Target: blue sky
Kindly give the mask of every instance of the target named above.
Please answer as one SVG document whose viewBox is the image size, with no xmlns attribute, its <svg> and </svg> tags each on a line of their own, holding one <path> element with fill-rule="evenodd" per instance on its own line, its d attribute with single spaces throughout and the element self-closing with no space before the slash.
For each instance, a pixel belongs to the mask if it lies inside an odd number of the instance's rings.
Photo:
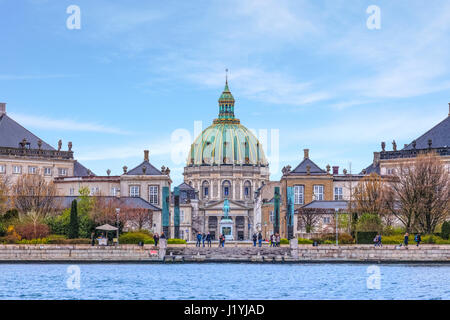
<svg viewBox="0 0 450 320">
<path fill-rule="evenodd" d="M 371 163 L 374 151 L 379 151 L 381 141 L 386 141 L 389 150 L 393 139 L 401 147 L 447 117 L 450 98 L 450 1 L 339 1 L 265 0 L 243 1 L 88 1 L 0 0 L 0 102 L 6 102 L 9 115 L 55 147 L 61 138 L 65 146 L 72 140 L 76 158 L 99 175 L 111 169 L 113 174 L 121 174 L 123 164 L 131 168 L 143 161 L 143 149 L 150 149 L 150 161 L 159 168 L 163 165 L 171 167 L 173 183 L 180 183 L 188 146 L 186 138 L 194 138 L 194 121 L 202 121 L 205 129 L 218 114 L 217 100 L 224 86 L 225 68 L 229 69 L 230 88 L 236 100 L 235 113 L 244 125 L 255 130 L 279 130 L 279 164 L 271 163 L 272 179 L 279 179 L 282 166 L 289 164 L 294 167 L 303 159 L 303 148 L 309 148 L 311 157 L 319 166 L 336 165 L 358 172 Z M 73 3 L 81 8 L 81 30 L 68 30 L 66 8 Z M 366 26 L 368 5 L 378 5 L 381 11 L 381 29 L 369 30 Z M 269 138 L 266 153 L 272 161 L 276 149 Z M 175 139 L 179 132 L 189 133 L 182 142 Z"/>
</svg>

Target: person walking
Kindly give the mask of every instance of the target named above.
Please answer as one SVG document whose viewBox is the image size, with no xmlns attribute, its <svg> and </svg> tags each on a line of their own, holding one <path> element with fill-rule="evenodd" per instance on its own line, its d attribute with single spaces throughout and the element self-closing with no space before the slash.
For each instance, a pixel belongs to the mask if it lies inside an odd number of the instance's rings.
<svg viewBox="0 0 450 320">
<path fill-rule="evenodd" d="M 221 241 L 222 247 L 224 247 L 225 241 L 225 237 L 222 233 L 221 237 Z"/>
<path fill-rule="evenodd" d="M 207 235 L 206 234 L 206 239 L 208 247 L 211 247 L 211 242 L 212 244 L 211 239 L 211 235 L 209 231 Z"/>
<path fill-rule="evenodd" d="M 253 242 L 253 246 L 256 247 L 257 236 L 255 232 L 252 237 Z"/>
<path fill-rule="evenodd" d="M 280 235 L 278 232 L 276 235 L 276 246 L 279 247 L 280 247 L 281 239 Z"/>
<path fill-rule="evenodd" d="M 202 235 L 202 244 L 204 248 L 205 246 L 206 235 L 204 232 Z"/>
<path fill-rule="evenodd" d="M 273 247 L 274 245 L 274 236 L 272 233 L 270 236 L 270 247 Z"/>
<path fill-rule="evenodd" d="M 201 245 L 202 236 L 200 232 L 198 232 L 197 237 L 196 247 L 200 247 Z"/>
<path fill-rule="evenodd" d="M 409 234 L 407 231 L 404 236 L 404 246 L 407 247 L 408 245 L 409 238 Z"/>
<path fill-rule="evenodd" d="M 374 247 L 377 247 L 378 245 L 378 233 L 373 240 L 374 244 Z"/>
<path fill-rule="evenodd" d="M 419 247 L 421 241 L 422 241 L 420 233 L 418 233 L 417 235 L 416 233 L 415 240 L 417 244 L 416 246 Z"/>
<path fill-rule="evenodd" d="M 258 234 L 258 246 L 261 247 L 262 245 L 262 237 L 263 239 L 262 234 L 260 231 Z"/>
<path fill-rule="evenodd" d="M 93 231 L 91 234 L 91 246 L 94 246 L 95 244 L 95 234 Z"/>
<path fill-rule="evenodd" d="M 158 242 L 159 238 L 158 233 L 156 233 L 153 235 L 154 242 L 155 248 L 158 244 Z"/>
<path fill-rule="evenodd" d="M 381 247 L 382 247 L 382 236 L 383 235 L 379 234 L 378 239 L 378 246 Z"/>
<path fill-rule="evenodd" d="M 158 234 L 158 240 L 161 239 L 166 239 L 165 233 L 163 231 L 160 236 Z"/>
</svg>

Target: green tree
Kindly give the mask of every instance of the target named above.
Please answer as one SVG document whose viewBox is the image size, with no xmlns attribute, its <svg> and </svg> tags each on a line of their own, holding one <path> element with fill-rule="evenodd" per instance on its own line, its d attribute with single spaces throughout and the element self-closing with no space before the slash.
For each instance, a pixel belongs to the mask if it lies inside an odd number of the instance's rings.
<svg viewBox="0 0 450 320">
<path fill-rule="evenodd" d="M 382 223 L 380 218 L 377 214 L 365 213 L 359 217 L 357 222 L 356 225 L 356 230 L 362 232 L 378 232 L 382 230 Z"/>
<path fill-rule="evenodd" d="M 450 233 L 450 221 L 446 221 L 442 224 L 441 231 L 441 237 L 444 239 L 449 239 Z"/>
<path fill-rule="evenodd" d="M 70 213 L 70 217 L 69 232 L 68 236 L 70 239 L 74 239 L 79 237 L 79 225 L 77 207 L 77 200 L 73 200 Z"/>
</svg>

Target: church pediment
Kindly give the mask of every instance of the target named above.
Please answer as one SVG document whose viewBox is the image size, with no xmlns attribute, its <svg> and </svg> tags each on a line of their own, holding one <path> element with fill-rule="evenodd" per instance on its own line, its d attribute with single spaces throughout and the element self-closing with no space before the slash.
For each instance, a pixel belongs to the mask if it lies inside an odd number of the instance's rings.
<svg viewBox="0 0 450 320">
<path fill-rule="evenodd" d="M 229 200 L 229 204 L 230 210 L 247 210 L 252 209 L 252 207 L 244 205 L 244 204 L 231 200 Z M 217 201 L 213 203 L 211 203 L 205 206 L 203 206 L 204 209 L 213 210 L 223 210 L 224 200 L 220 200 L 222 201 Z"/>
</svg>

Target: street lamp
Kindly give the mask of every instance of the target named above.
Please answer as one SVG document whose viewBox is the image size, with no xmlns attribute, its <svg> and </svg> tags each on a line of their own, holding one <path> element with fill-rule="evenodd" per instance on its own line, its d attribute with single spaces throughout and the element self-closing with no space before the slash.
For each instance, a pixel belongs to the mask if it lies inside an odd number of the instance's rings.
<svg viewBox="0 0 450 320">
<path fill-rule="evenodd" d="M 117 241 L 117 245 L 119 245 L 119 218 L 120 208 L 116 208 L 116 217 L 117 231 L 116 229 L 117 235 L 116 233 Z"/>
<path fill-rule="evenodd" d="M 338 246 L 338 208 L 335 208 L 335 216 L 336 232 L 336 246 Z"/>
</svg>

